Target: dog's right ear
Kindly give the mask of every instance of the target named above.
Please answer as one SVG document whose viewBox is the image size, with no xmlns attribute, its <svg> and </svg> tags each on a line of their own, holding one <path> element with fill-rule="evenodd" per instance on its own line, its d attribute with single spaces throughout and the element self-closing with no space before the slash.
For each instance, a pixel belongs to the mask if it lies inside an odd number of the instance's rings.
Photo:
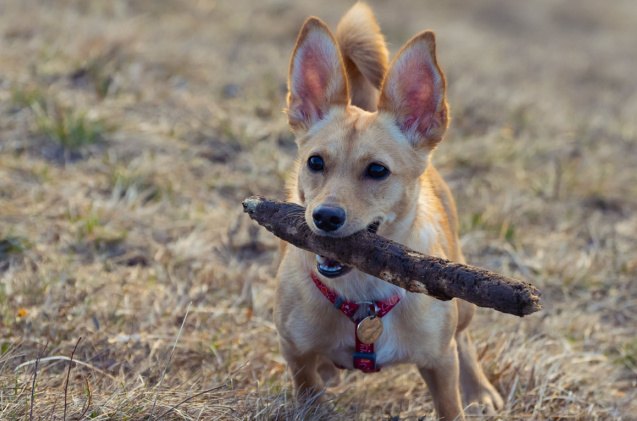
<svg viewBox="0 0 637 421">
<path fill-rule="evenodd" d="M 446 101 L 446 84 L 444 75 L 436 60 L 435 39 L 433 32 L 427 31 L 412 38 L 398 53 L 390 66 L 382 85 L 378 108 L 382 112 L 386 112 L 392 114 L 399 129 L 415 148 L 425 147 L 431 150 L 441 141 L 449 123 L 448 108 Z"/>
<path fill-rule="evenodd" d="M 291 59 L 288 83 L 287 113 L 290 126 L 295 130 L 307 130 L 326 116 L 331 106 L 336 105 L 348 105 L 349 97 L 346 74 L 340 51 L 333 36 L 325 24 L 317 18 L 311 17 L 306 21 L 301 30 Z"/>
</svg>

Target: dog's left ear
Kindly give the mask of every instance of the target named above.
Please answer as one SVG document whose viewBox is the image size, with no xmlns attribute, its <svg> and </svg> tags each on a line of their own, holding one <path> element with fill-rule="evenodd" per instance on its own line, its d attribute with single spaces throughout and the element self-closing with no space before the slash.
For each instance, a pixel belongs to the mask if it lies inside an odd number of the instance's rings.
<svg viewBox="0 0 637 421">
<path fill-rule="evenodd" d="M 326 25 L 319 18 L 311 17 L 305 23 L 301 30 L 291 59 L 288 83 L 288 107 L 287 112 L 290 125 L 295 130 L 307 130 L 325 117 L 332 105 L 348 105 L 349 97 L 346 74 L 340 51 L 333 36 Z"/>
<path fill-rule="evenodd" d="M 433 32 L 427 31 L 412 38 L 399 52 L 392 62 L 382 85 L 378 108 L 380 112 L 390 113 L 401 131 L 415 148 L 425 147 L 432 150 L 442 139 L 448 125 L 448 109 L 445 96 L 446 84 L 444 75 L 437 64 L 435 50 L 435 38 Z"/>
</svg>

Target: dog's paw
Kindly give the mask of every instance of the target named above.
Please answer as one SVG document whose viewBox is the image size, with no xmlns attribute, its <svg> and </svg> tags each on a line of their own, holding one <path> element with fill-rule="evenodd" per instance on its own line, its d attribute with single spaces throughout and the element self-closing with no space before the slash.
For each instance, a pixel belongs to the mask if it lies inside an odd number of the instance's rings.
<svg viewBox="0 0 637 421">
<path fill-rule="evenodd" d="M 497 415 L 498 410 L 502 409 L 504 403 L 502 398 L 495 388 L 491 384 L 487 385 L 484 385 L 479 392 L 472 396 L 466 396 L 466 406 L 465 411 L 467 415 L 478 416 L 482 415 L 491 416 Z"/>
</svg>

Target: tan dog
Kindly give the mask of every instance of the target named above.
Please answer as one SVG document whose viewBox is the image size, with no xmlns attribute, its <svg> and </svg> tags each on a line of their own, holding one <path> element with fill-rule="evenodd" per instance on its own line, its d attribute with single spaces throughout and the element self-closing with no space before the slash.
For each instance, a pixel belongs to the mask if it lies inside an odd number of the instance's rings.
<svg viewBox="0 0 637 421">
<path fill-rule="evenodd" d="M 334 37 L 323 21 L 310 17 L 301 29 L 290 65 L 288 104 L 289 123 L 297 135 L 299 158 L 291 181 L 289 200 L 306 206 L 306 222 L 316 234 L 337 237 L 345 236 L 364 229 L 378 230 L 379 234 L 424 253 L 463 262 L 464 258 L 458 244 L 455 202 L 447 186 L 431 163 L 431 152 L 443 138 L 449 119 L 445 95 L 445 78 L 436 60 L 434 33 L 423 32 L 411 39 L 388 66 L 388 55 L 383 36 L 370 9 L 364 3 L 358 3 L 341 19 Z M 339 263 L 290 246 L 284 246 L 275 305 L 275 318 L 283 354 L 289 365 L 298 398 L 304 399 L 321 392 L 326 370 L 334 366 L 372 371 L 397 363 L 415 363 L 431 391 L 438 416 L 446 420 L 464 419 L 463 406 L 475 403 L 490 414 L 502 406 L 502 398 L 486 378 L 479 364 L 467 329 L 474 312 L 474 305 L 456 299 L 445 302 L 420 294 L 411 293 Z"/>
</svg>

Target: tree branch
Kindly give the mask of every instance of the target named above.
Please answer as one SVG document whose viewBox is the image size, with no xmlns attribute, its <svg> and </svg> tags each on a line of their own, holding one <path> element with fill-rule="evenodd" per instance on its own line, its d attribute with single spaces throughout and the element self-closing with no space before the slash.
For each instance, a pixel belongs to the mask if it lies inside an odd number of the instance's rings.
<svg viewBox="0 0 637 421">
<path fill-rule="evenodd" d="M 244 211 L 254 220 L 281 239 L 295 246 L 357 268 L 364 272 L 412 292 L 424 293 L 441 300 L 449 300 L 456 297 L 483 307 L 493 308 L 498 311 L 519 316 L 527 315 L 540 310 L 540 291 L 531 284 L 480 268 L 426 255 L 412 250 L 400 244 L 364 230 L 343 238 L 326 237 L 314 234 L 306 224 L 304 216 L 304 208 L 295 204 L 268 200 L 254 195 L 243 202 Z"/>
</svg>

